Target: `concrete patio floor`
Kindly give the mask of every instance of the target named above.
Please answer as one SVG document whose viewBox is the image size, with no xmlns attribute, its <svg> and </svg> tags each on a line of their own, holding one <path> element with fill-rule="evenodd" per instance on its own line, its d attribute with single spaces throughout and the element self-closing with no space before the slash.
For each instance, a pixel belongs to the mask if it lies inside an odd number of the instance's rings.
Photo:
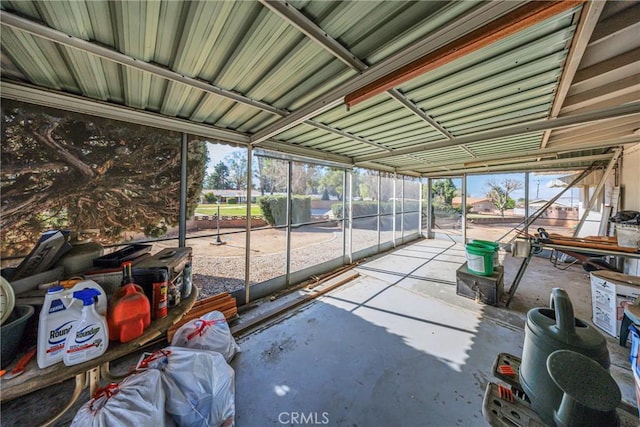
<svg viewBox="0 0 640 427">
<path fill-rule="evenodd" d="M 534 258 L 509 309 L 483 305 L 455 294 L 455 271 L 464 261 L 464 245 L 445 240 L 420 240 L 367 262 L 358 268 L 361 277 L 287 316 L 269 327 L 238 340 L 243 351 L 232 362 L 236 372 L 236 422 L 239 427 L 272 425 L 321 424 L 343 426 L 467 426 L 486 425 L 481 408 L 487 382 L 496 380 L 492 374 L 492 366 L 498 353 L 504 352 L 522 356 L 525 316 L 529 308 L 547 305 L 552 287 L 564 287 L 571 296 L 577 317 L 589 321 L 591 316 L 589 277 L 579 266 L 561 272 L 544 259 Z M 626 404 L 636 405 L 627 349 L 621 348 L 611 336 L 608 341 L 612 362 L 611 373 L 619 384 Z M 504 260 L 507 272 L 505 287 L 510 286 L 520 261 L 508 255 Z M 637 425 L 637 418 L 623 413 L 623 425 Z"/>
<path fill-rule="evenodd" d="M 484 305 L 455 294 L 455 271 L 464 261 L 464 245 L 448 240 L 426 240 L 422 239 L 367 260 L 357 267 L 360 277 L 295 310 L 289 312 L 237 339 L 242 350 L 232 362 L 236 375 L 236 426 L 322 425 L 335 426 L 487 426 L 480 410 L 487 382 L 496 380 L 490 371 L 499 352 L 522 356 L 526 312 L 533 307 L 546 306 L 552 287 L 563 287 L 571 296 L 576 316 L 591 322 L 591 295 L 588 274 L 577 265 L 561 272 L 546 259 L 534 257 L 509 309 Z M 73 388 L 73 380 L 1 405 L 2 425 L 38 425 L 54 413 L 69 397 Z M 635 406 L 633 380 L 628 359 L 629 348 L 620 347 L 612 336 L 607 339 L 612 362 L 610 371 L 620 387 L 626 406 Z M 506 290 L 512 282 L 520 261 L 503 252 Z M 137 353 L 112 364 L 114 373 L 126 373 L 139 358 Z M 68 425 L 81 404 L 90 398 L 85 390 L 75 406 L 57 425 Z M 638 418 L 621 411 L 623 426 L 638 426 Z M 249 318 L 254 310 L 248 310 L 241 317 Z"/>
</svg>

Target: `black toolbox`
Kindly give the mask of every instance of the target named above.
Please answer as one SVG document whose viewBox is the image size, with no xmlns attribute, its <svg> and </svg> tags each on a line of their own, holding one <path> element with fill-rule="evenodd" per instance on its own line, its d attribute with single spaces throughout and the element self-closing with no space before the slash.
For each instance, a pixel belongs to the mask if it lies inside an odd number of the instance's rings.
<svg viewBox="0 0 640 427">
<path fill-rule="evenodd" d="M 180 293 L 176 300 L 169 295 L 170 306 L 176 305 L 180 302 L 180 298 L 185 298 L 189 296 L 191 292 L 192 280 L 191 274 L 192 252 L 192 247 L 177 247 L 173 248 L 167 248 L 145 259 L 133 267 L 133 274 L 135 279 L 137 272 L 148 272 L 148 269 L 166 269 L 171 293 L 171 287 L 173 287 Z"/>
<path fill-rule="evenodd" d="M 465 262 L 456 272 L 456 294 L 462 296 L 490 305 L 499 305 L 504 289 L 504 266 L 497 266 L 491 276 L 481 276 L 470 272 Z"/>
</svg>

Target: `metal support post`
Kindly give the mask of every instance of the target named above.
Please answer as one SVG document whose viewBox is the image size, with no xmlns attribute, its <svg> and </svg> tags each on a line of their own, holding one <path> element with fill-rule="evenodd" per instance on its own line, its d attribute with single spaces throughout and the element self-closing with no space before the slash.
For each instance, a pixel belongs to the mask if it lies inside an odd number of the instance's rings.
<svg viewBox="0 0 640 427">
<path fill-rule="evenodd" d="M 252 146 L 249 144 L 247 154 L 248 155 L 247 162 L 247 188 L 246 227 L 245 252 L 245 304 L 248 304 L 250 300 L 250 282 L 251 248 L 251 229 L 252 225 L 251 214 L 252 182 Z"/>
<path fill-rule="evenodd" d="M 179 218 L 179 247 L 186 247 L 186 222 L 187 200 L 187 173 L 188 151 L 188 136 L 186 133 L 182 133 L 180 162 L 181 166 L 180 173 Z"/>
<path fill-rule="evenodd" d="M 461 226 L 462 242 L 466 244 L 467 238 L 466 215 L 467 186 L 467 174 L 463 174 L 462 178 L 461 201 L 461 210 L 462 214 L 461 219 Z"/>
<path fill-rule="evenodd" d="M 592 196 L 589 201 L 584 213 L 580 221 L 573 234 L 573 237 L 577 237 L 589 214 L 599 197 L 599 196 L 602 191 L 607 180 L 619 158 L 622 151 L 619 147 L 615 152 L 608 165 L 603 175 L 601 180 L 598 184 Z"/>
<path fill-rule="evenodd" d="M 525 212 L 524 216 L 525 220 L 529 217 L 529 186 L 530 172 L 526 172 L 525 175 L 525 197 L 524 208 Z M 524 229 L 525 234 L 528 234 L 528 230 L 529 226 L 528 222 L 525 222 Z"/>
</svg>

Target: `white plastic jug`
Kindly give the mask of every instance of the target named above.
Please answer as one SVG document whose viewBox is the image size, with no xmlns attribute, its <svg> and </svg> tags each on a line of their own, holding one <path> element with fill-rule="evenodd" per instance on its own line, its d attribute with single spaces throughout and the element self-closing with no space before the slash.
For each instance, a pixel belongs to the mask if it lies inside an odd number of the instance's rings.
<svg viewBox="0 0 640 427">
<path fill-rule="evenodd" d="M 96 311 L 94 303 L 94 298 L 98 295 L 98 291 L 94 289 L 89 288 L 74 292 L 73 297 L 83 302 L 82 312 L 79 320 L 74 322 L 65 342 L 64 349 L 63 360 L 65 365 L 70 366 L 75 365 L 100 356 L 106 352 L 108 345 L 108 331 L 105 317 Z"/>
</svg>

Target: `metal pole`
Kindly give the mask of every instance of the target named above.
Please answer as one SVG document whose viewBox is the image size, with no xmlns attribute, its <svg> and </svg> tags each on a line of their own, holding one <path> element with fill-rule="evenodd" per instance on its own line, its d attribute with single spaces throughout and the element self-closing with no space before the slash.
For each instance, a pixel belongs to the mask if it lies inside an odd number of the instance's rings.
<svg viewBox="0 0 640 427">
<path fill-rule="evenodd" d="M 381 238 L 381 223 L 382 219 L 381 214 L 381 171 L 377 171 L 377 213 L 378 217 L 377 224 L 377 233 L 378 251 L 380 250 Z"/>
<path fill-rule="evenodd" d="M 397 199 L 397 174 L 395 171 L 393 174 L 393 194 L 392 215 L 393 221 L 392 230 L 392 234 L 393 246 L 395 249 L 396 245 L 396 219 L 397 211 L 396 207 Z"/>
<path fill-rule="evenodd" d="M 614 153 L 614 155 L 611 159 L 603 175 L 601 180 L 597 186 L 592 197 L 591 197 L 583 215 L 580 221 L 573 234 L 573 237 L 577 237 L 588 216 L 588 215 L 598 198 L 609 176 L 618 160 L 622 151 L 619 147 Z"/>
<path fill-rule="evenodd" d="M 419 185 L 418 189 L 419 191 L 418 198 L 419 196 L 418 202 L 419 200 L 418 211 L 419 216 L 418 219 L 418 236 L 422 236 L 423 229 L 422 225 L 423 205 L 422 207 L 423 201 L 423 179 L 419 177 Z"/>
<path fill-rule="evenodd" d="M 524 224 L 526 228 L 533 223 L 543 212 L 563 195 L 568 189 L 573 187 L 575 184 L 591 173 L 594 167 L 594 163 L 591 166 L 583 171 L 564 189 L 536 211 L 531 217 L 527 217 L 496 240 L 496 243 L 500 241 L 508 235 L 512 231 L 518 228 L 519 226 Z M 516 234 L 510 241 L 514 241 L 517 236 Z"/>
<path fill-rule="evenodd" d="M 250 300 L 250 282 L 251 248 L 251 229 L 252 225 L 251 212 L 252 181 L 252 146 L 249 146 L 247 153 L 248 157 L 247 162 L 247 192 L 246 225 L 245 256 L 245 304 L 248 304 Z"/>
<path fill-rule="evenodd" d="M 400 208 L 401 206 L 400 219 L 400 234 L 401 242 L 404 243 L 404 216 L 405 208 L 404 204 L 405 196 L 405 179 L 403 176 L 401 179 L 401 195 L 400 199 L 401 201 Z"/>
<path fill-rule="evenodd" d="M 180 163 L 181 161 L 180 178 L 180 188 L 179 221 L 179 247 L 186 247 L 186 222 L 187 200 L 187 173 L 188 151 L 188 136 L 186 133 L 182 133 L 181 148 L 181 156 Z"/>
<path fill-rule="evenodd" d="M 432 179 L 427 177 L 427 238 L 432 239 L 434 238 L 433 225 L 434 225 L 433 220 L 432 197 Z"/>
<path fill-rule="evenodd" d="M 526 172 L 525 175 L 525 196 L 524 209 L 525 211 L 524 218 L 527 219 L 529 215 L 529 186 L 530 172 Z M 524 230 L 525 234 L 529 234 L 528 233 L 529 224 L 525 222 Z"/>
<path fill-rule="evenodd" d="M 463 174 L 462 179 L 461 209 L 462 214 L 461 219 L 461 223 L 462 243 L 466 243 L 467 236 L 466 217 L 466 211 L 467 189 L 467 174 Z"/>
<path fill-rule="evenodd" d="M 290 282 L 290 268 L 291 252 L 290 254 L 291 246 L 291 234 L 292 212 L 292 162 L 287 160 L 287 203 L 286 220 L 287 224 L 286 231 L 286 285 L 289 286 Z"/>
<path fill-rule="evenodd" d="M 348 244 L 348 248 L 349 264 L 353 263 L 353 242 L 352 244 L 353 236 L 353 195 L 352 197 L 353 172 L 351 169 L 348 173 L 347 178 L 348 182 L 345 188 L 348 188 L 348 199 L 349 203 L 348 210 L 348 231 L 349 235 Z M 347 195 L 347 191 L 345 191 L 345 196 Z M 347 200 L 347 197 L 344 198 Z"/>
<path fill-rule="evenodd" d="M 222 242 L 220 238 L 220 199 L 218 196 L 217 203 L 217 234 L 216 243 L 218 244 L 222 244 Z"/>
<path fill-rule="evenodd" d="M 347 235 L 348 231 L 347 222 L 347 205 L 346 207 L 347 199 L 346 195 L 347 191 L 346 187 L 347 185 L 347 171 L 343 169 L 342 174 L 342 187 L 343 191 L 342 198 L 342 209 L 341 216 L 342 232 L 343 230 L 342 237 L 343 237 L 342 242 L 343 253 L 342 258 L 344 263 L 347 252 Z"/>
</svg>

